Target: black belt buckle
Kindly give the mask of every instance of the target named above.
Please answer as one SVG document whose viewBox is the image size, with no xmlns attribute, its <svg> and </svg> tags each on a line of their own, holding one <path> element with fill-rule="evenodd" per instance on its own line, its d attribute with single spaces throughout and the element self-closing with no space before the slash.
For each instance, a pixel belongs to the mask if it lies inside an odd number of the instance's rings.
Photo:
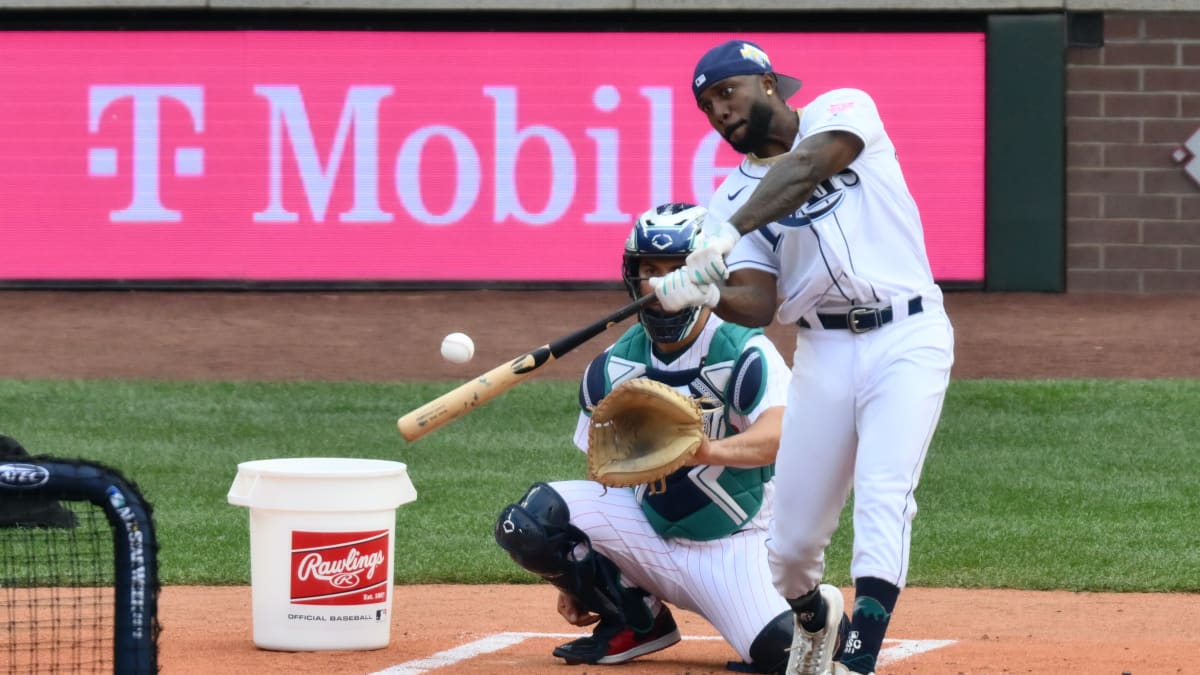
<svg viewBox="0 0 1200 675">
<path fill-rule="evenodd" d="M 849 310 L 846 315 L 847 323 L 847 327 L 851 332 L 856 334 L 863 333 L 876 328 L 882 325 L 882 317 L 879 309 L 870 307 L 854 307 Z"/>
</svg>

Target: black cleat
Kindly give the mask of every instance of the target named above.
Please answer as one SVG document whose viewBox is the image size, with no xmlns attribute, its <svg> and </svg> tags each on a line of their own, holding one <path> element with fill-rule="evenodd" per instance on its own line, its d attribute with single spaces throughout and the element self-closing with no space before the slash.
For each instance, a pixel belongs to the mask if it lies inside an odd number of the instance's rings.
<svg viewBox="0 0 1200 675">
<path fill-rule="evenodd" d="M 641 656 L 662 650 L 680 641 L 681 637 L 676 624 L 668 608 L 663 606 L 650 630 L 639 632 L 611 621 L 602 620 L 591 636 L 583 637 L 556 647 L 552 655 L 564 659 L 568 665 L 589 664 L 620 664 Z"/>
</svg>

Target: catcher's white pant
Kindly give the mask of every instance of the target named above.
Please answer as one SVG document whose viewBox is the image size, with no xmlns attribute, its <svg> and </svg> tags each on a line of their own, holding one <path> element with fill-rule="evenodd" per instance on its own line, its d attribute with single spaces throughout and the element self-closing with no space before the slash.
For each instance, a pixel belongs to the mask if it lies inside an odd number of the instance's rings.
<svg viewBox="0 0 1200 675">
<path fill-rule="evenodd" d="M 912 521 L 917 509 L 914 495 L 932 436 L 939 419 L 953 361 L 953 329 L 941 306 L 928 301 L 924 312 L 859 335 L 846 330 L 799 329 L 793 364 L 793 374 L 777 461 L 775 514 L 768 545 L 777 588 L 786 597 L 798 597 L 817 587 L 824 573 L 824 551 L 836 529 L 850 489 L 854 489 L 852 578 L 874 577 L 903 588 L 907 578 Z"/>
<path fill-rule="evenodd" d="M 750 662 L 749 647 L 759 632 L 779 614 L 791 608 L 773 586 L 765 544 L 774 488 L 771 482 L 765 483 L 763 508 L 744 529 L 730 536 L 706 542 L 662 538 L 653 530 L 635 499 L 632 488 L 607 488 L 590 481 L 563 481 L 550 484 L 570 506 L 570 522 L 588 534 L 595 550 L 610 559 L 619 567 L 626 582 L 650 593 L 658 599 L 701 615 L 712 624 L 744 661 Z"/>
</svg>

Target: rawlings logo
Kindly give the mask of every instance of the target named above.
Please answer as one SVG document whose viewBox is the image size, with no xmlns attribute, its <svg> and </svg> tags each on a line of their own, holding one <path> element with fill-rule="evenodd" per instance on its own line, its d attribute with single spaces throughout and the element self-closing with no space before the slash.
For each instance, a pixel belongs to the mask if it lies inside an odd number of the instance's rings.
<svg viewBox="0 0 1200 675">
<path fill-rule="evenodd" d="M 356 605 L 383 602 L 387 601 L 387 591 L 390 537 L 387 530 L 363 532 L 292 532 L 292 552 L 291 603 L 312 605 Z"/>
<path fill-rule="evenodd" d="M 328 581 L 332 585 L 339 588 L 352 588 L 358 585 L 360 572 L 366 570 L 366 579 L 373 579 L 376 570 L 386 559 L 380 551 L 363 556 L 356 548 L 351 548 L 344 559 L 325 561 L 320 553 L 310 553 L 301 560 L 297 573 L 297 578 L 302 581 L 312 578 Z"/>
</svg>

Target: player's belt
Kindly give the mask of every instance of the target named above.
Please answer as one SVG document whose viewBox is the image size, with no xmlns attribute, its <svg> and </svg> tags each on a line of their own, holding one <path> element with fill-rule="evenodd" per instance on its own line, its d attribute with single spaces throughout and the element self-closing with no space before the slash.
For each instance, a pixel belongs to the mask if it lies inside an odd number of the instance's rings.
<svg viewBox="0 0 1200 675">
<path fill-rule="evenodd" d="M 880 327 L 893 321 L 894 313 L 890 306 L 881 308 L 856 306 L 845 312 L 831 313 L 816 313 L 822 329 L 847 329 L 854 333 L 863 333 Z M 909 316 L 923 311 L 922 296 L 917 296 L 907 302 Z M 802 318 L 796 323 L 803 328 L 813 328 L 806 319 Z"/>
</svg>

